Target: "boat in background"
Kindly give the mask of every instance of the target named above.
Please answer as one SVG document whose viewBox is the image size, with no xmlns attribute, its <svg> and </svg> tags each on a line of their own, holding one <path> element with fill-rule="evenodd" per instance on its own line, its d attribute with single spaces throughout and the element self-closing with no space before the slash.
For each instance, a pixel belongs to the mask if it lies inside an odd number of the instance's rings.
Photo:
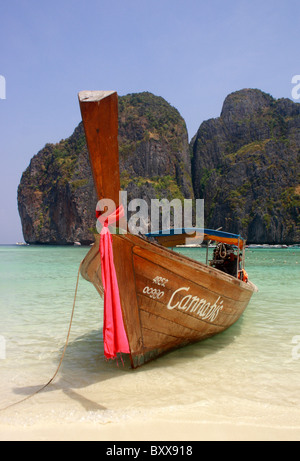
<svg viewBox="0 0 300 461">
<path fill-rule="evenodd" d="M 130 234 L 125 223 L 120 221 L 118 225 L 123 231 L 112 235 L 113 258 L 121 305 L 122 319 L 128 341 L 130 358 L 132 367 L 136 368 L 165 353 L 179 347 L 202 340 L 222 332 L 235 323 L 243 313 L 257 288 L 248 278 L 244 267 L 246 242 L 241 236 L 207 229 L 193 229 L 193 235 L 184 228 L 180 231 L 171 229 L 167 236 L 160 231 L 142 236 Z M 118 139 L 118 100 L 117 93 L 113 91 L 84 91 L 79 94 L 79 101 L 94 180 L 98 199 L 111 199 L 118 207 L 120 186 Z M 81 275 L 94 285 L 100 296 L 106 296 L 102 281 L 101 260 L 99 255 L 100 235 L 95 235 L 95 243 L 82 262 Z M 206 263 L 198 262 L 171 249 L 176 246 L 181 245 L 198 237 L 207 242 L 207 250 L 213 241 L 216 245 L 212 260 L 208 262 L 208 250 Z"/>
</svg>

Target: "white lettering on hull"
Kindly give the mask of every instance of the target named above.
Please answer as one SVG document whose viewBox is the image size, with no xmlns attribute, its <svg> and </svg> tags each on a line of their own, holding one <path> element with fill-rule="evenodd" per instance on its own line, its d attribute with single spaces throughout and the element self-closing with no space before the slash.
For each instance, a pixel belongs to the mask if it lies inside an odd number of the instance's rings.
<svg viewBox="0 0 300 461">
<path fill-rule="evenodd" d="M 182 311 L 192 313 L 204 320 L 212 322 L 217 318 L 220 312 L 224 309 L 223 301 L 220 296 L 217 299 L 214 303 L 212 303 L 203 298 L 201 299 L 197 296 L 193 296 L 192 294 L 188 294 L 179 300 L 177 294 L 184 292 L 189 292 L 191 287 L 181 287 L 174 291 L 167 305 L 168 310 L 178 309 Z M 165 292 L 158 288 L 152 288 L 146 285 L 143 290 L 143 294 L 148 295 L 151 299 L 160 300 L 165 296 Z M 165 287 L 169 280 L 158 276 L 153 279 L 153 283 L 162 287 Z"/>
<path fill-rule="evenodd" d="M 159 289 L 148 287 L 150 286 L 146 286 L 143 290 L 144 295 L 145 294 L 148 294 L 150 298 L 155 299 L 160 299 L 164 296 L 164 292 Z"/>
<path fill-rule="evenodd" d="M 223 301 L 220 295 L 213 305 L 204 298 L 200 299 L 200 298 L 191 294 L 186 295 L 180 300 L 176 301 L 176 295 L 182 291 L 189 292 L 190 287 L 182 287 L 174 291 L 168 303 L 167 308 L 170 310 L 176 308 L 183 311 L 193 313 L 198 316 L 203 320 L 207 320 L 213 322 L 217 317 L 222 309 L 224 308 Z"/>
</svg>

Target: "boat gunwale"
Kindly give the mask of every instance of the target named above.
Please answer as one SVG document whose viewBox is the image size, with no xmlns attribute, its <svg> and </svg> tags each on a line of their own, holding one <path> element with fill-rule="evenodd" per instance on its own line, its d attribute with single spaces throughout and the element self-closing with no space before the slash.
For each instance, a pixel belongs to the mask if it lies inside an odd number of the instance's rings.
<svg viewBox="0 0 300 461">
<path fill-rule="evenodd" d="M 146 246 L 150 245 L 170 256 L 170 258 L 187 265 L 193 264 L 193 268 L 197 269 L 201 269 L 205 271 L 208 275 L 213 275 L 221 280 L 233 283 L 238 287 L 248 290 L 252 292 L 257 292 L 258 290 L 254 283 L 249 281 L 246 283 L 229 274 L 227 274 L 213 267 L 211 267 L 200 261 L 197 261 L 189 257 L 190 256 L 183 255 L 163 246 L 156 242 L 151 241 L 144 237 L 137 235 L 132 234 L 128 232 L 129 233 L 123 234 L 114 234 L 118 237 L 124 238 L 134 244 L 134 247 L 138 248 L 142 246 L 141 242 Z M 135 239 L 139 239 L 139 244 L 131 241 Z M 154 253 L 156 251 L 153 249 Z"/>
</svg>

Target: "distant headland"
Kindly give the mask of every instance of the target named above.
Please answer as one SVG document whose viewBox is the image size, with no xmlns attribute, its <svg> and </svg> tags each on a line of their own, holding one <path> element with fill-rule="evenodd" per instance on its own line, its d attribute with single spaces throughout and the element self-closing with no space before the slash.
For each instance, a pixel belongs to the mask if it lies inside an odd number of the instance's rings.
<svg viewBox="0 0 300 461">
<path fill-rule="evenodd" d="M 226 96 L 220 116 L 203 122 L 189 144 L 186 123 L 177 110 L 162 98 L 148 92 L 131 94 L 119 97 L 119 141 L 121 188 L 128 190 L 128 199 L 139 197 L 149 201 L 154 198 L 205 198 L 205 227 L 218 228 L 234 233 L 241 233 L 251 244 L 292 244 L 300 242 L 300 105 L 288 99 L 277 99 L 257 89 L 244 89 Z M 48 144 L 34 156 L 22 176 L 18 189 L 18 205 L 25 243 L 55 244 L 92 243 L 95 224 L 95 205 L 97 201 L 88 156 L 83 127 L 81 122 L 70 137 L 55 144 Z"/>
</svg>

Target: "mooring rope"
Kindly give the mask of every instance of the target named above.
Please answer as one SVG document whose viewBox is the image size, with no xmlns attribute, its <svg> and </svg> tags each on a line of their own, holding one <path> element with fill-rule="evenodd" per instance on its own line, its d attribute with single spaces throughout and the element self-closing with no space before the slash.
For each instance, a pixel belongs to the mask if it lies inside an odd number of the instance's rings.
<svg viewBox="0 0 300 461">
<path fill-rule="evenodd" d="M 72 311 L 69 326 L 68 332 L 65 344 L 61 358 L 57 368 L 54 374 L 50 380 L 44 385 L 33 393 L 26 397 L 5 407 L 0 409 L 0 413 L 1 412 L 19 404 L 23 403 L 23 402 L 28 400 L 45 389 L 46 388 L 53 382 L 57 375 L 62 364 L 68 344 L 74 315 L 76 301 L 79 282 L 80 273 L 83 261 L 81 261 L 78 271 L 74 298 Z"/>
</svg>

